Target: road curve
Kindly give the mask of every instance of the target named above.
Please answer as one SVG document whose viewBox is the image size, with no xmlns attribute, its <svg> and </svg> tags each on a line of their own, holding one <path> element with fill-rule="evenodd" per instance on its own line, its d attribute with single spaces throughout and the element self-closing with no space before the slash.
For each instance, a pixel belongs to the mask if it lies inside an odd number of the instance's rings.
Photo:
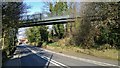
<svg viewBox="0 0 120 68">
<path fill-rule="evenodd" d="M 87 59 L 81 58 L 77 58 L 75 57 L 62 54 L 59 54 L 51 51 L 36 47 L 32 46 L 24 45 L 19 45 L 18 47 L 17 45 L 17 50 L 16 50 L 14 55 L 13 58 L 12 58 L 8 61 L 5 63 L 4 67 L 7 68 L 13 67 L 18 68 L 27 68 L 25 67 L 34 68 L 54 68 L 52 67 L 59 68 L 75 68 L 73 67 L 78 68 L 111 68 L 115 67 L 113 68 L 118 68 L 117 65 L 112 64 L 108 63 L 105 63 L 97 61 Z"/>
</svg>

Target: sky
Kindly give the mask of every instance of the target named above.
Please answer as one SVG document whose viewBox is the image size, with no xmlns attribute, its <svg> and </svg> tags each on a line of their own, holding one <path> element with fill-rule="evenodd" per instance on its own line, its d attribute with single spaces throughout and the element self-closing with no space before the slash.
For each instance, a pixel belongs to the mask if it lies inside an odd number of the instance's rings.
<svg viewBox="0 0 120 68">
<path fill-rule="evenodd" d="M 32 8 L 28 9 L 28 14 L 34 14 L 36 12 L 40 12 L 41 14 L 43 6 L 44 5 L 43 2 L 23 2 L 25 3 Z"/>
<path fill-rule="evenodd" d="M 42 2 L 27 2 L 27 0 L 24 0 L 24 4 L 25 3 L 32 8 L 28 9 L 28 13 L 26 14 L 33 14 L 37 12 L 40 12 L 41 13 L 44 7 L 44 3 Z M 17 36 L 19 38 L 17 39 L 26 38 L 25 31 L 27 28 L 19 28 Z"/>
</svg>

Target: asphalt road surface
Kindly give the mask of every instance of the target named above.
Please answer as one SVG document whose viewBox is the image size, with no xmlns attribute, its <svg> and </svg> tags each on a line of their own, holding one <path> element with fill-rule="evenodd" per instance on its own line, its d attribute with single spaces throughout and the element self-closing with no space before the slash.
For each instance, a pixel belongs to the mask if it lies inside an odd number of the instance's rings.
<svg viewBox="0 0 120 68">
<path fill-rule="evenodd" d="M 78 58 L 79 57 L 70 56 L 54 52 L 40 48 L 33 46 L 31 46 L 23 44 L 18 46 L 17 47 L 17 48 L 12 58 L 5 63 L 3 67 L 6 68 L 14 67 L 15 68 L 55 68 L 53 67 L 58 68 L 119 68 L 117 64 L 118 63 L 115 63 L 111 61 L 111 63 L 107 62 L 96 61 L 96 58 L 92 58 L 92 60 L 87 58 L 87 59 L 82 57 L 81 59 L 80 57 Z M 113 63 L 115 64 L 112 64 Z"/>
</svg>

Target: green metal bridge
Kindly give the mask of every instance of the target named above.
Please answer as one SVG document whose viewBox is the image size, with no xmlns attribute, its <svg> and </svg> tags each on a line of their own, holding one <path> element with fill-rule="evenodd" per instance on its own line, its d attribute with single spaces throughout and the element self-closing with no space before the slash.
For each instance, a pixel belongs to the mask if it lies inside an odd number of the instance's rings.
<svg viewBox="0 0 120 68">
<path fill-rule="evenodd" d="M 34 26 L 45 25 L 58 24 L 62 24 L 72 22 L 74 22 L 76 17 L 72 16 L 74 15 L 69 15 L 55 16 L 51 16 L 51 15 L 47 17 L 44 17 L 43 14 L 35 14 L 31 15 L 25 15 L 21 16 L 20 21 L 21 22 L 19 26 L 20 27 L 29 27 Z M 77 17 L 79 17 L 78 15 Z"/>
<path fill-rule="evenodd" d="M 46 14 L 49 16 L 45 17 L 42 15 L 44 14 L 35 14 L 31 15 L 25 15 L 21 16 L 20 20 L 21 24 L 20 22 L 19 28 L 24 27 L 38 26 L 42 25 L 46 25 L 59 24 L 70 23 L 75 21 L 77 17 L 78 18 L 83 18 L 85 17 L 80 17 L 80 15 L 71 15 L 73 14 L 67 15 L 55 16 L 51 14 Z M 90 19 L 88 20 L 95 20 L 93 21 L 98 20 L 103 20 L 107 18 L 108 17 L 102 16 L 86 16 Z M 85 18 L 86 20 L 86 17 Z"/>
</svg>

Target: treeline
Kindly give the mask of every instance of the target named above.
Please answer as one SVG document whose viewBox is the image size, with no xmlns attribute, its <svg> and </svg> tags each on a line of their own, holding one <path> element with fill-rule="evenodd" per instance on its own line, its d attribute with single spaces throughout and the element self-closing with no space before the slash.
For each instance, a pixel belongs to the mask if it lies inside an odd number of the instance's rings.
<svg viewBox="0 0 120 68">
<path fill-rule="evenodd" d="M 48 40 L 48 30 L 47 32 L 48 27 L 46 26 L 36 26 L 34 27 L 30 27 L 30 28 L 26 30 L 26 34 L 28 39 L 30 43 L 34 43 L 31 45 L 41 46 L 45 41 L 47 44 Z"/>
<path fill-rule="evenodd" d="M 68 38 L 70 39 L 66 40 L 66 44 L 64 45 L 70 45 L 79 46 L 83 48 L 94 48 L 99 49 L 106 48 L 104 49 L 111 48 L 119 48 L 120 42 L 120 31 L 119 14 L 119 9 L 120 5 L 119 2 L 106 2 L 108 3 L 100 2 L 84 2 L 79 3 L 75 2 L 56 2 L 54 3 L 48 3 L 49 9 L 52 15 L 58 15 L 67 14 L 71 14 L 76 18 L 75 22 L 71 23 L 64 24 L 60 24 L 52 25 L 52 29 L 50 31 L 49 29 L 49 34 L 46 28 L 45 31 L 44 30 L 46 36 L 42 36 L 41 32 L 40 30 L 45 28 L 41 26 L 39 26 L 43 28 L 39 28 L 38 26 L 40 32 L 38 33 L 37 31 L 39 37 L 34 37 L 37 41 L 37 38 L 43 37 L 43 38 L 47 37 L 48 40 L 45 41 L 50 42 L 56 42 L 60 39 Z M 32 31 L 28 34 L 33 34 L 38 30 L 34 30 L 34 28 L 33 27 L 34 32 Z M 75 17 L 78 15 L 81 17 L 79 18 Z M 31 35 L 28 35 L 29 41 L 31 41 L 29 36 Z M 107 44 L 109 45 L 104 45 Z M 41 39 L 40 41 L 42 41 Z"/>
<path fill-rule="evenodd" d="M 116 2 L 112 3 L 113 2 L 109 3 L 105 3 L 101 2 L 102 3 L 82 3 L 81 7 L 86 7 L 82 9 L 81 8 L 81 12 L 80 14 L 83 18 L 80 22 L 79 24 L 80 26 L 74 29 L 78 29 L 78 31 L 76 32 L 72 32 L 74 33 L 73 35 L 73 39 L 76 45 L 80 45 L 80 43 L 82 47 L 87 48 L 93 47 L 97 48 L 101 47 L 106 48 L 118 48 L 120 43 L 120 30 L 119 32 L 120 28 L 120 23 L 118 21 L 119 8 L 118 7 L 120 6 L 119 3 L 114 3 Z M 101 46 L 105 44 L 110 44 L 107 46 Z M 77 23 L 76 24 L 77 26 Z M 79 37 L 76 37 L 77 36 Z"/>
<path fill-rule="evenodd" d="M 19 21 L 21 14 L 25 13 L 27 8 L 25 4 L 22 3 L 24 2 L 2 2 L 2 35 L 1 39 L 2 45 L 2 58 L 4 62 L 8 56 L 11 56 L 14 52 L 16 48 L 16 45 L 17 39 L 16 35 L 18 31 L 18 27 L 20 22 Z"/>
</svg>

